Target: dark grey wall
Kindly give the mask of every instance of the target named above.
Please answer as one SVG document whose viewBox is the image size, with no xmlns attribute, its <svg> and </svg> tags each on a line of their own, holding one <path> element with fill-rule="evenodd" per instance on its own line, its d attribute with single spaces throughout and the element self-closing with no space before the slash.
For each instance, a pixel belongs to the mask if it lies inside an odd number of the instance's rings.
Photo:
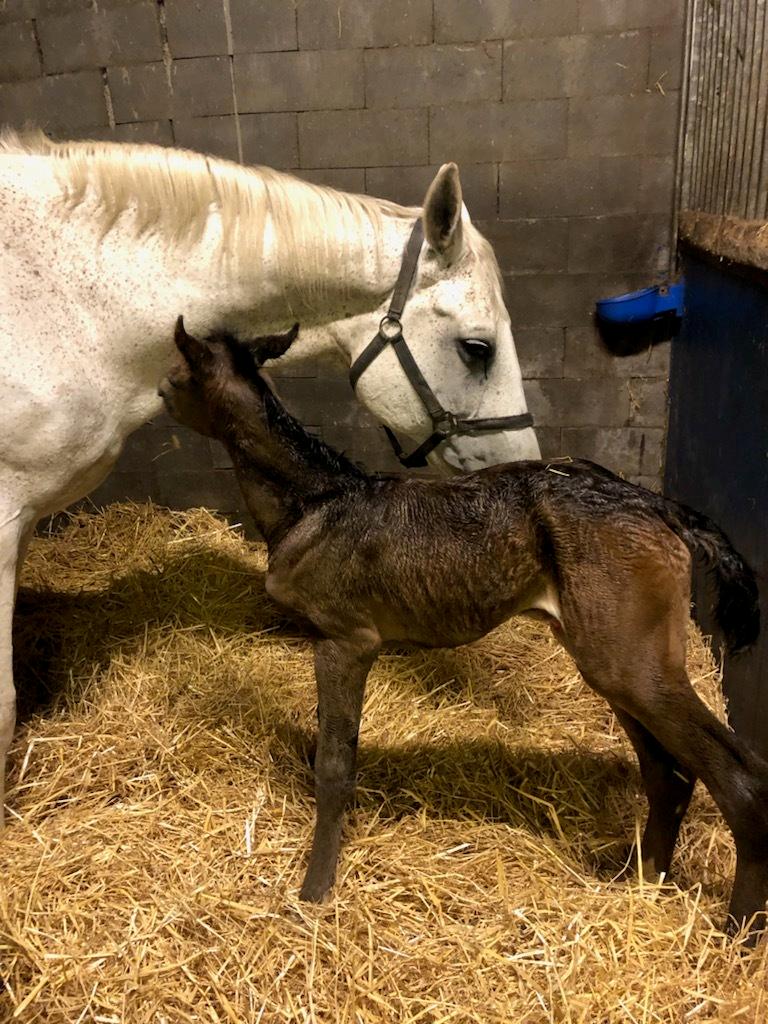
<svg viewBox="0 0 768 1024">
<path fill-rule="evenodd" d="M 598 348 L 591 313 L 595 298 L 652 282 L 665 268 L 669 236 L 681 49 L 681 0 L 296 0 L 0 0 L 0 122 L 39 122 L 57 136 L 99 137 L 183 145 L 236 159 L 266 163 L 343 188 L 419 204 L 436 165 L 451 158 L 461 165 L 468 208 L 494 244 L 505 275 L 515 335 L 544 454 L 587 455 L 646 483 L 657 483 L 662 459 L 668 353 L 665 346 L 630 360 L 616 360 Z M 218 451 L 161 421 L 135 435 L 112 478 L 96 493 L 99 501 L 129 495 L 180 505 L 205 502 L 235 513 L 237 504 L 232 478 Z M 320 374 L 283 382 L 283 392 L 306 422 L 374 468 L 393 465 L 382 435 L 351 400 L 345 380 Z"/>
</svg>

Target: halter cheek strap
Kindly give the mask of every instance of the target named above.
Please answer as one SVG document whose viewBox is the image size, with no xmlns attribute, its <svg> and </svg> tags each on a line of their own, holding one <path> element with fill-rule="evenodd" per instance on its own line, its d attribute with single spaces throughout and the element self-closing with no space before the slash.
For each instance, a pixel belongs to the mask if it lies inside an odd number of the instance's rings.
<svg viewBox="0 0 768 1024">
<path fill-rule="evenodd" d="M 422 223 L 420 217 L 415 222 L 405 249 L 399 273 L 387 314 L 382 318 L 376 335 L 351 365 L 348 377 L 354 389 L 363 373 L 387 346 L 391 345 L 408 380 L 421 400 L 432 422 L 433 433 L 409 455 L 405 454 L 395 435 L 388 427 L 384 428 L 397 458 L 407 468 L 426 466 L 426 456 L 444 440 L 457 435 L 475 435 L 506 430 L 520 430 L 533 426 L 533 418 L 529 412 L 512 416 L 489 418 L 459 418 L 453 413 L 444 409 L 421 372 L 403 335 L 401 318 L 415 274 L 423 240 Z"/>
</svg>

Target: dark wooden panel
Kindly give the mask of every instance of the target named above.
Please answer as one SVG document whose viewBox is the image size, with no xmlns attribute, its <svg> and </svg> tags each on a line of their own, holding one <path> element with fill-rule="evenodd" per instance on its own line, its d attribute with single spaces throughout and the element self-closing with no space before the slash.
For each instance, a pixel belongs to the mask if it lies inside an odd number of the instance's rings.
<svg viewBox="0 0 768 1024">
<path fill-rule="evenodd" d="M 758 276 L 748 276 L 689 254 L 685 256 L 686 312 L 680 336 L 673 342 L 670 385 L 670 411 L 666 465 L 665 492 L 712 516 L 760 576 L 763 629 L 757 647 L 753 651 L 725 663 L 725 683 L 734 728 L 768 756 L 768 288 Z M 705 587 L 700 579 L 695 587 L 703 627 L 712 628 L 704 606 Z"/>
</svg>

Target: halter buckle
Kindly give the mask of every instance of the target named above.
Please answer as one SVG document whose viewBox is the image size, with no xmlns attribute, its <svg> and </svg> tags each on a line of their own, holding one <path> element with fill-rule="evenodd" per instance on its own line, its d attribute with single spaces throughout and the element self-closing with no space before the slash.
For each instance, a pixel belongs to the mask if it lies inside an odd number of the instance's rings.
<svg viewBox="0 0 768 1024">
<path fill-rule="evenodd" d="M 454 435 L 459 432 L 459 426 L 457 418 L 451 411 L 443 411 L 438 417 L 433 420 L 434 433 L 445 439 Z"/>
<path fill-rule="evenodd" d="M 389 342 L 395 341 L 402 336 L 402 324 L 398 317 L 391 314 L 386 314 L 381 320 L 379 324 L 378 333 Z"/>
</svg>

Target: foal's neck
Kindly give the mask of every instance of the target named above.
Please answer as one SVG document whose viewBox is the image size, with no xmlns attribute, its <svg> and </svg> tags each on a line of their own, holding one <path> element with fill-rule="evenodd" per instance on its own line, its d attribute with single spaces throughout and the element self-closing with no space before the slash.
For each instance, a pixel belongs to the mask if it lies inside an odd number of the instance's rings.
<svg viewBox="0 0 768 1024">
<path fill-rule="evenodd" d="M 330 497 L 356 491 L 365 485 L 366 475 L 341 455 L 307 432 L 302 425 L 287 412 L 262 379 L 249 382 L 238 379 L 226 396 L 226 407 L 217 418 L 221 439 L 227 448 L 250 512 L 270 547 L 279 541 L 288 529 L 302 518 L 308 508 Z"/>
</svg>

